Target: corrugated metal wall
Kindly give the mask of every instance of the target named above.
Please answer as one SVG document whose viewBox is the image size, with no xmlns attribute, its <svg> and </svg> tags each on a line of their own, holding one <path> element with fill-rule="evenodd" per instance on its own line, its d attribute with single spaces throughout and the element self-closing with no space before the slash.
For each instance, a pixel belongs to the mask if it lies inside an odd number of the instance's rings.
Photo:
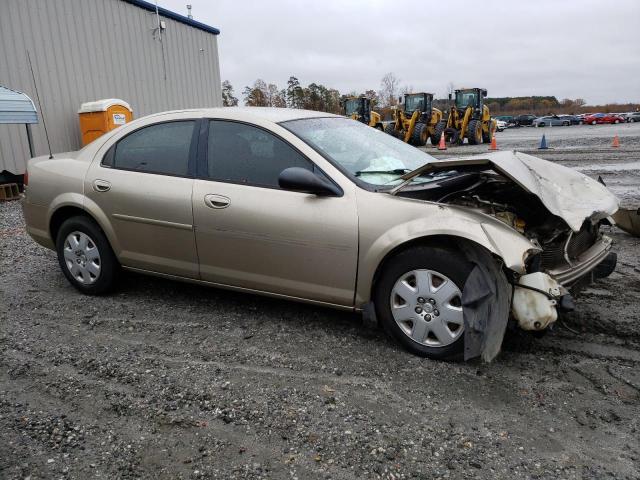
<svg viewBox="0 0 640 480">
<path fill-rule="evenodd" d="M 83 102 L 105 98 L 121 98 L 132 106 L 135 118 L 160 111 L 184 108 L 221 106 L 221 87 L 216 36 L 175 20 L 161 17 L 166 23 L 163 39 L 166 71 L 163 67 L 161 44 L 152 34 L 157 22 L 156 14 L 120 0 L 0 0 L 0 85 L 26 93 L 33 99 L 39 110 L 27 59 L 29 50 L 38 84 L 40 99 L 54 153 L 78 149 L 81 145 L 77 110 Z M 0 125 L 0 169 L 19 174 L 24 172 L 28 151 L 24 125 Z M 44 155 L 47 149 L 42 121 L 33 128 L 36 155 Z"/>
</svg>

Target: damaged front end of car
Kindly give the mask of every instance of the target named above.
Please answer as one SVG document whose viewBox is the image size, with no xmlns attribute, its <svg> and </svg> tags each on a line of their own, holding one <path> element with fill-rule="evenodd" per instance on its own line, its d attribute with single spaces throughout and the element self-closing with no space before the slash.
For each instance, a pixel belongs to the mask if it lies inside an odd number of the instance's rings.
<svg viewBox="0 0 640 480">
<path fill-rule="evenodd" d="M 489 253 L 467 248 L 464 253 L 476 266 L 466 283 L 463 296 L 465 311 L 465 359 L 481 355 L 486 361 L 498 354 L 508 319 L 512 317 L 523 330 L 544 331 L 557 320 L 558 311 L 573 309 L 573 294 L 595 279 L 608 276 L 616 266 L 616 255 L 611 251 L 612 240 L 601 232 L 601 226 L 613 224 L 611 217 L 618 208 L 618 200 L 603 185 L 574 170 L 516 151 L 432 162 L 403 176 L 402 182 L 391 190 L 390 194 L 443 204 L 492 217 L 499 220 L 524 237 L 535 247 L 527 255 L 520 270 L 502 264 L 502 275 L 490 271 L 495 263 Z"/>
</svg>

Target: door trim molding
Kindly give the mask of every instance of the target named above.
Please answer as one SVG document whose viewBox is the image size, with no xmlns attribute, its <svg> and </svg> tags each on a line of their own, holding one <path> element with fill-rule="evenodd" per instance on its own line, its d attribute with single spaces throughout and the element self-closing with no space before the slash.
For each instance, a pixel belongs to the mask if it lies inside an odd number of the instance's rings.
<svg viewBox="0 0 640 480">
<path fill-rule="evenodd" d="M 165 227 L 192 231 L 194 230 L 193 225 L 189 224 L 185 224 L 160 220 L 141 217 L 138 217 L 122 214 L 113 213 L 112 217 L 116 219 L 126 221 L 130 221 L 135 223 L 139 223 L 162 226 Z"/>
</svg>

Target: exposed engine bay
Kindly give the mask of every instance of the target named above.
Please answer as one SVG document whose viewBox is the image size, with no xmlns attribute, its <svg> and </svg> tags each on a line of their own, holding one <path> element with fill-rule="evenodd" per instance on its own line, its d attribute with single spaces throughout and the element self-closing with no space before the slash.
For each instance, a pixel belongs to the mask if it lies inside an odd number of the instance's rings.
<svg viewBox="0 0 640 480">
<path fill-rule="evenodd" d="M 568 264 L 567 259 L 575 260 L 598 240 L 600 221 L 585 220 L 579 232 L 573 232 L 564 220 L 550 213 L 537 196 L 525 191 L 511 180 L 499 174 L 485 170 L 476 172 L 452 171 L 435 173 L 432 182 L 409 186 L 397 194 L 400 196 L 466 207 L 494 217 L 510 226 L 543 249 L 542 255 L 531 260 L 536 263 L 529 266 L 529 272 L 542 271 L 559 267 Z"/>
</svg>

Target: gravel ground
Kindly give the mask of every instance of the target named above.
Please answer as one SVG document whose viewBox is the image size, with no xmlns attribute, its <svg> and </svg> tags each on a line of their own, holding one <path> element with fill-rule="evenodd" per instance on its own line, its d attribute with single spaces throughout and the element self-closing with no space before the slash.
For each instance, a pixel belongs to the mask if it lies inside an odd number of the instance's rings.
<svg viewBox="0 0 640 480">
<path fill-rule="evenodd" d="M 114 295 L 91 299 L 76 292 L 59 272 L 54 253 L 37 246 L 25 233 L 19 202 L 0 203 L 0 478 L 158 478 L 433 479 L 437 478 L 640 479 L 640 411 L 639 240 L 612 228 L 620 261 L 617 271 L 582 293 L 576 312 L 563 317 L 546 337 L 536 339 L 510 333 L 497 360 L 490 364 L 433 362 L 408 355 L 378 331 L 362 329 L 358 315 L 129 274 Z M 547 156 L 613 182 L 629 203 L 638 206 L 638 170 L 623 165 L 637 163 L 640 155 L 626 145 L 638 139 L 627 138 L 624 151 L 562 155 L 559 150 Z M 590 132 L 583 142 L 603 142 L 591 134 L 609 127 L 560 127 L 552 131 Z M 510 135 L 539 134 L 540 128 L 499 134 L 500 147 Z"/>
</svg>

